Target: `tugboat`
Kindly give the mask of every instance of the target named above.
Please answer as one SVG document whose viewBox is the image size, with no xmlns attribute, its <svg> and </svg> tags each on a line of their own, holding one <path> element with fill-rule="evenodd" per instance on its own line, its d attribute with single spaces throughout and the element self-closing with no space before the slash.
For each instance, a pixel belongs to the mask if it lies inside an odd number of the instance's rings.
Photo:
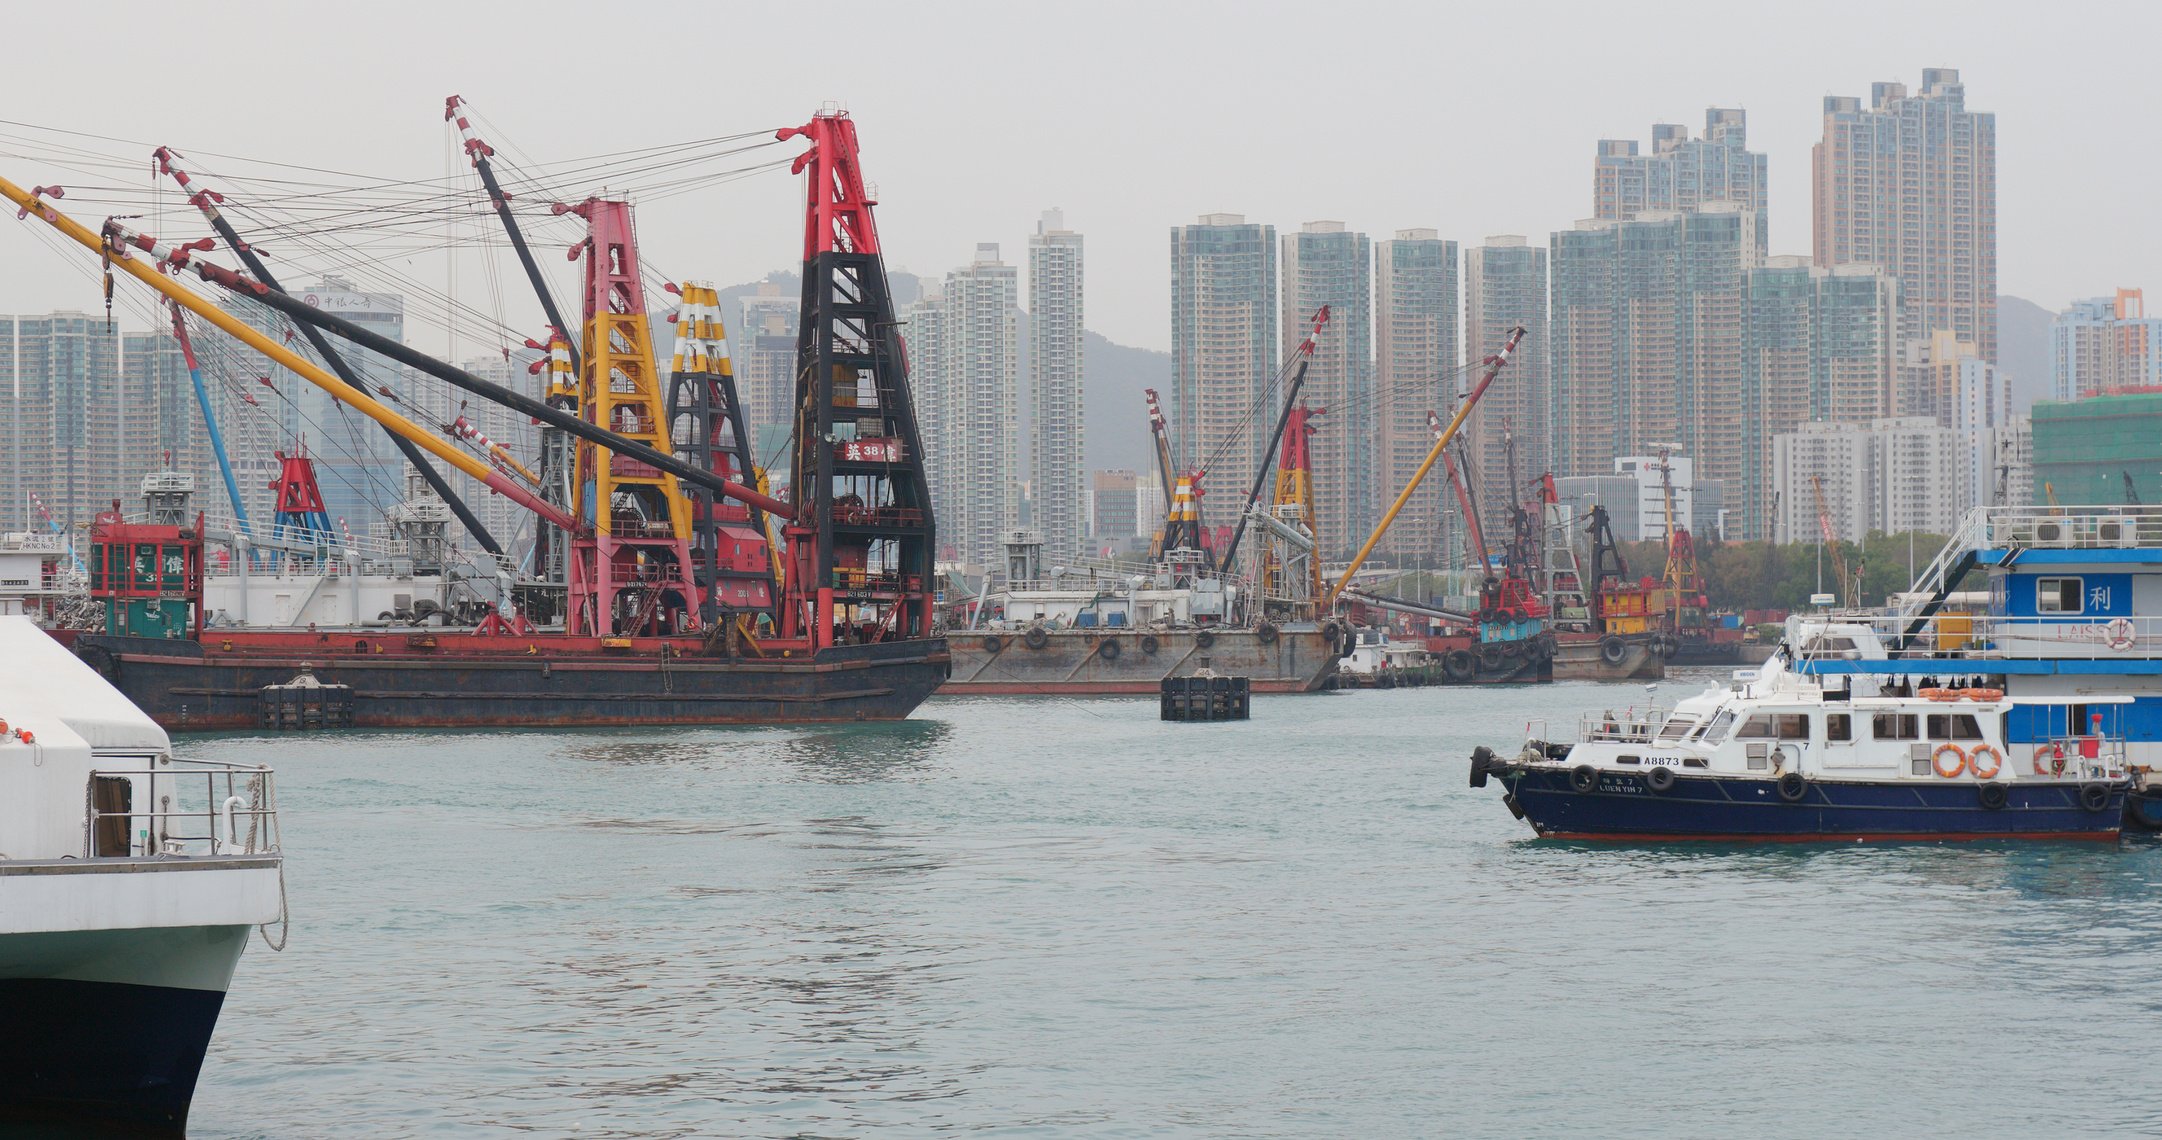
<svg viewBox="0 0 2162 1140">
<path fill-rule="evenodd" d="M 38 1123 L 108 1134 L 183 1136 L 193 1092 L 223 1001 L 252 928 L 279 926 L 277 947 L 283 943 L 284 897 L 275 794 L 270 769 L 176 758 L 164 731 L 26 616 L 0 616 L 0 957 L 0 1124 Z"/>
<path fill-rule="evenodd" d="M 2123 827 L 2162 829 L 2162 627 L 2134 607 L 2162 577 L 2162 509 L 2115 506 L 1976 509 L 1896 607 L 1882 613 L 1789 617 L 1780 643 L 1762 669 L 1737 670 L 1730 684 L 1642 718 L 1588 717 L 1572 744 L 1533 739 L 1511 758 L 1482 747 L 1472 759 L 1472 785 L 1501 780 L 1509 807 L 1543 835 L 1556 837 L 1738 839 L 2115 837 Z M 1944 605 L 1974 571 L 1987 575 L 1987 613 L 1951 614 Z"/>
</svg>

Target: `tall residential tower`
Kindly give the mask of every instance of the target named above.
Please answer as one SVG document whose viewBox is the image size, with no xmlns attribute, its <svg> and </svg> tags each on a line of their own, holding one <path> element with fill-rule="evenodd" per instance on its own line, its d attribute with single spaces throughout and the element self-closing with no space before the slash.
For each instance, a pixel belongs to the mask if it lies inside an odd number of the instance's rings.
<svg viewBox="0 0 2162 1140">
<path fill-rule="evenodd" d="M 1046 211 L 1029 243 L 1029 388 L 1033 434 L 1031 476 L 1034 504 L 1033 523 L 1043 539 L 1046 555 L 1065 560 L 1081 552 L 1084 531 L 1083 244 L 1081 235 L 1065 229 L 1062 211 Z"/>
<path fill-rule="evenodd" d="M 1170 235 L 1174 377 L 1169 410 L 1175 437 L 1175 459 L 1182 470 L 1211 467 L 1209 486 L 1234 488 L 1227 497 L 1234 500 L 1246 487 L 1267 443 L 1267 430 L 1254 431 L 1249 424 L 1275 376 L 1278 346 L 1276 232 L 1273 226 L 1248 223 L 1238 214 L 1208 214 L 1193 225 L 1174 228 Z"/>
<path fill-rule="evenodd" d="M 1453 400 L 1462 351 L 1459 329 L 1459 251 L 1457 242 L 1440 239 L 1434 229 L 1397 230 L 1393 240 L 1377 243 L 1375 254 L 1375 413 L 1380 463 L 1380 504 L 1385 505 L 1408 482 L 1432 446 L 1429 413 L 1446 414 Z M 1436 473 L 1419 489 L 1383 540 L 1382 551 L 1395 558 L 1432 561 L 1442 556 L 1442 519 L 1453 504 L 1443 477 Z"/>
<path fill-rule="evenodd" d="M 1341 222 L 1316 221 L 1283 238 L 1283 355 L 1287 358 L 1311 329 L 1312 318 L 1324 304 L 1332 309 L 1330 321 L 1318 341 L 1301 396 L 1304 403 L 1326 410 L 1311 443 L 1317 538 L 1322 557 L 1348 557 L 1367 538 L 1380 511 L 1379 471 L 1373 385 L 1372 304 L 1372 247 L 1367 235 L 1348 231 Z M 1283 396 L 1276 392 L 1265 402 L 1253 426 L 1265 448 Z M 1249 466 L 1234 482 L 1242 489 L 1255 467 Z"/>
</svg>

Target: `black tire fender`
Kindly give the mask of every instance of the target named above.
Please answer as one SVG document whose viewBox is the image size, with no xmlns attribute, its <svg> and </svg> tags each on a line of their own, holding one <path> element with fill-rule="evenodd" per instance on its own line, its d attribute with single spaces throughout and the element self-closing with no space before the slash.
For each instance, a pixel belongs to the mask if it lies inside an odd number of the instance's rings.
<svg viewBox="0 0 2162 1140">
<path fill-rule="evenodd" d="M 1653 792 L 1666 792 L 1675 785 L 1677 778 L 1675 772 L 1670 768 L 1663 766 L 1654 766 L 1647 769 L 1644 774 L 1646 784 Z"/>
<path fill-rule="evenodd" d="M 1023 636 L 1023 643 L 1032 650 L 1041 650 L 1048 644 L 1048 634 L 1042 627 L 1031 627 Z"/>
<path fill-rule="evenodd" d="M 1140 648 L 1144 654 L 1152 656 L 1158 653 L 1161 644 L 1154 634 L 1143 635 L 1139 642 Z"/>
<path fill-rule="evenodd" d="M 1482 745 L 1475 748 L 1471 755 L 1469 785 L 1472 789 L 1486 786 L 1489 768 L 1495 757 L 1491 748 Z"/>
<path fill-rule="evenodd" d="M 1801 803 L 1808 794 L 1808 779 L 1798 772 L 1790 771 L 1782 774 L 1778 779 L 1776 786 L 1780 798 L 1787 803 Z"/>
<path fill-rule="evenodd" d="M 1278 639 L 1279 631 L 1278 627 L 1271 623 L 1265 621 L 1256 626 L 1255 633 L 1257 638 L 1263 645 L 1272 644 Z"/>
<path fill-rule="evenodd" d="M 2008 805 L 2008 785 L 2000 781 L 1987 781 L 1978 785 L 1978 799 L 1981 807 L 1987 810 L 2002 810 Z"/>
<path fill-rule="evenodd" d="M 1450 680 L 1460 683 L 1468 681 L 1476 674 L 1476 662 L 1471 653 L 1461 648 L 1449 652 L 1443 659 L 1443 670 Z"/>
<path fill-rule="evenodd" d="M 1599 646 L 1602 659 L 1610 665 L 1619 665 L 1626 657 L 1627 647 L 1624 641 L 1617 635 L 1609 634 L 1601 639 Z"/>
<path fill-rule="evenodd" d="M 2110 787 L 2107 783 L 2092 782 L 2081 785 L 2079 792 L 2079 799 L 2081 807 L 2090 812 L 2104 811 L 2108 807 L 2112 792 Z"/>
<path fill-rule="evenodd" d="M 1590 793 L 1599 786 L 1599 772 L 1591 764 L 1580 764 L 1571 771 L 1570 781 L 1572 789 L 1579 793 Z"/>
<path fill-rule="evenodd" d="M 1213 632 L 1203 628 L 1195 634 L 1194 643 L 1198 649 L 1208 649 L 1212 647 L 1215 641 L 1215 636 Z"/>
<path fill-rule="evenodd" d="M 1117 639 L 1107 637 L 1098 642 L 1096 649 L 1097 655 L 1108 661 L 1115 660 L 1119 657 L 1121 649 Z"/>
<path fill-rule="evenodd" d="M 986 635 L 982 641 L 982 647 L 985 652 L 995 655 L 1003 650 L 1005 644 L 1002 638 L 995 635 Z"/>
</svg>

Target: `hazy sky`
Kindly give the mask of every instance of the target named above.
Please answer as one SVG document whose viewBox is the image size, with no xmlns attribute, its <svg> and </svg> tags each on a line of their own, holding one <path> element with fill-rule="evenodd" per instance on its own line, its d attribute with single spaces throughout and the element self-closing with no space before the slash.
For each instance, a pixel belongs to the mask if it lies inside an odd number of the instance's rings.
<svg viewBox="0 0 2162 1140">
<path fill-rule="evenodd" d="M 1971 107 L 1997 114 L 2001 290 L 2052 306 L 2128 284 L 2162 289 L 2162 80 L 2152 61 L 2162 38 L 2162 3 L 1915 3 L 1427 4 L 1310 3 L 561 3 L 181 4 L 162 2 L 25 6 L 0 25 L 0 119 L 397 178 L 440 177 L 448 159 L 441 99 L 462 93 L 523 152 L 547 161 L 803 122 L 823 100 L 841 101 L 857 119 L 891 266 L 931 274 L 966 263 L 977 241 L 999 241 L 1017 264 L 1039 211 L 1057 205 L 1087 238 L 1087 324 L 1119 341 L 1167 345 L 1167 229 L 1205 212 L 1236 211 L 1290 232 L 1309 219 L 1337 219 L 1377 237 L 1423 225 L 1470 245 L 1489 233 L 1546 234 L 1590 213 L 1590 159 L 1600 137 L 1646 139 L 1655 120 L 1700 126 L 1707 105 L 1746 107 L 1752 147 L 1770 155 L 1773 253 L 1809 251 L 1809 158 L 1824 94 L 1868 95 L 1872 80 L 1917 81 L 1924 66 L 1961 68 Z M 668 273 L 735 283 L 800 260 L 802 185 L 781 170 L 650 205 L 639 214 L 644 251 Z M 0 312 L 97 307 L 96 289 L 8 216 L 0 227 Z M 0 174 L 25 185 L 75 177 L 25 160 L 0 137 Z M 512 292 L 511 323 L 538 326 L 537 309 Z"/>
</svg>

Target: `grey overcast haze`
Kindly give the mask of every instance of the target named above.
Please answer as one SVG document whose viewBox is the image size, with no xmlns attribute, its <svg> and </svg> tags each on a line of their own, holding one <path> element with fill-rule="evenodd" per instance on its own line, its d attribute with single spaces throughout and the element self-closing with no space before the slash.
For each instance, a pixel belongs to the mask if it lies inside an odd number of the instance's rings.
<svg viewBox="0 0 2162 1140">
<path fill-rule="evenodd" d="M 17 6 L 1 29 L 0 120 L 112 137 L 80 145 L 143 162 L 118 183 L 151 195 L 148 144 L 396 179 L 442 178 L 455 159 L 441 114 L 444 95 L 460 93 L 487 119 L 499 148 L 544 162 L 797 124 L 831 100 L 857 119 L 890 267 L 931 275 L 967 263 L 977 242 L 998 242 L 1018 265 L 1039 212 L 1056 206 L 1087 240 L 1087 325 L 1123 344 L 1168 347 L 1168 228 L 1220 210 L 1293 232 L 1306 220 L 1335 219 L 1379 238 L 1420 225 L 1468 245 L 1510 232 L 1535 242 L 1591 213 L 1592 156 L 1599 138 L 1647 139 L 1655 121 L 1701 126 L 1708 105 L 1746 108 L 1751 148 L 1770 156 L 1772 254 L 1810 251 L 1810 159 L 1824 95 L 1868 96 L 1873 81 L 1918 84 L 1923 67 L 1959 68 L 1971 108 L 1996 114 L 2001 291 L 2052 307 L 2124 286 L 2162 287 L 2160 5 L 1996 3 L 1361 4 L 576 3 L 530 0 L 516 5 L 128 3 Z M 647 259 L 665 274 L 733 284 L 800 260 L 802 186 L 783 167 L 643 206 L 639 231 Z M 98 307 L 90 258 L 70 263 L 10 216 L 0 228 L 0 312 Z M 23 185 L 82 182 L 18 141 L 54 137 L 0 124 L 0 174 Z M 537 330 L 539 310 L 517 289 L 489 301 L 472 269 L 460 269 L 460 299 Z M 417 254 L 404 273 L 441 282 L 441 255 Z M 746 156 L 784 159 L 795 144 Z"/>
</svg>

